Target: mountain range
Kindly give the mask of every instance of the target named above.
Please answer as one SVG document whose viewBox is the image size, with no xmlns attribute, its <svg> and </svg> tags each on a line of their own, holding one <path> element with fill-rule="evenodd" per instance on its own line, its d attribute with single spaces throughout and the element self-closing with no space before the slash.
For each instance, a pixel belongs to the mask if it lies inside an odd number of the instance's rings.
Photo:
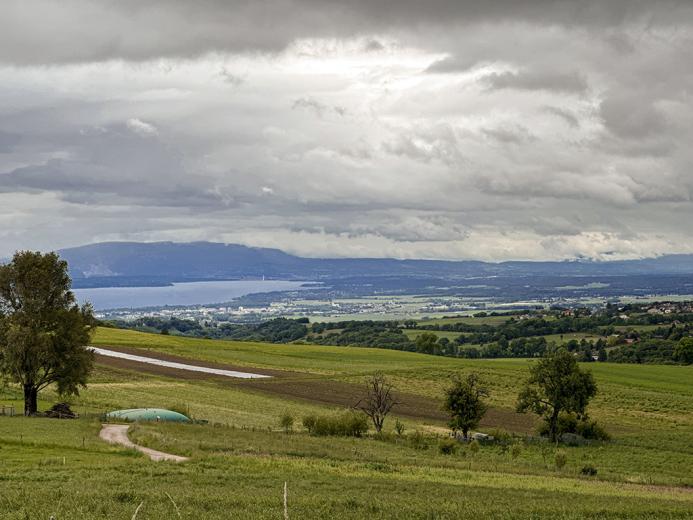
<svg viewBox="0 0 693 520">
<path fill-rule="evenodd" d="M 616 261 L 510 261 L 497 263 L 477 261 L 455 261 L 376 258 L 305 258 L 292 255 L 277 249 L 249 247 L 241 245 L 206 242 L 177 243 L 173 242 L 106 242 L 59 250 L 61 257 L 68 261 L 75 286 L 161 285 L 176 282 L 203 280 L 255 279 L 316 280 L 377 277 L 428 278 L 455 280 L 475 278 L 531 276 L 600 276 L 679 274 L 693 274 L 693 255 L 669 255 L 647 259 Z"/>
</svg>

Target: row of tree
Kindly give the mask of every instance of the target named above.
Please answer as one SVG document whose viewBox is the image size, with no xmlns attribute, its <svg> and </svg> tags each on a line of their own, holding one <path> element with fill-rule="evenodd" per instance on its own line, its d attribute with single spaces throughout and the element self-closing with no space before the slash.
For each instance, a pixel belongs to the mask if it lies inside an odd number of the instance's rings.
<svg viewBox="0 0 693 520">
<path fill-rule="evenodd" d="M 530 366 L 529 376 L 519 391 L 516 408 L 519 413 L 534 412 L 545 421 L 544 429 L 551 441 L 556 442 L 562 433 L 561 418 L 574 417 L 575 429 L 581 424 L 590 424 L 591 430 L 596 431 L 595 423 L 588 423 L 586 409 L 589 402 L 597 393 L 597 386 L 591 373 L 580 368 L 574 356 L 562 348 L 551 352 Z M 454 434 L 461 433 L 464 439 L 469 439 L 470 430 L 477 428 L 489 408 L 486 399 L 490 394 L 477 374 L 471 373 L 464 377 L 454 377 L 452 383 L 445 391 L 443 408 L 450 417 L 448 424 Z M 377 434 L 381 432 L 387 416 L 398 404 L 392 385 L 381 372 L 367 379 L 365 396 L 356 406 L 370 418 Z"/>
<path fill-rule="evenodd" d="M 553 323 L 542 319 L 516 321 L 514 318 L 505 324 L 496 326 L 461 324 L 466 328 L 473 328 L 478 332 L 462 334 L 454 340 L 439 336 L 432 331 L 423 330 L 413 339 L 403 332 L 415 329 L 413 320 L 405 321 L 403 329 L 397 321 L 352 320 L 334 323 L 309 323 L 307 318 L 296 319 L 278 318 L 255 324 L 204 324 L 190 319 L 145 317 L 133 321 L 112 323 L 116 326 L 152 332 L 210 338 L 279 343 L 286 343 L 299 341 L 327 345 L 373 347 L 452 357 L 477 358 L 531 358 L 543 356 L 551 346 L 544 336 L 523 335 L 556 331 L 553 327 L 546 329 L 536 324 Z M 602 337 L 596 340 L 569 340 L 564 347 L 576 355 L 580 362 L 605 361 L 632 363 L 690 363 L 689 358 L 678 343 L 685 345 L 692 332 L 690 324 L 677 322 L 651 330 L 618 332 L 612 325 L 595 329 Z M 583 319 L 594 320 L 594 316 L 578 316 L 569 318 L 575 323 Z M 607 315 L 602 320 L 615 319 Z M 586 328 L 581 326 L 572 331 Z M 528 323 L 528 327 L 518 325 Z"/>
</svg>

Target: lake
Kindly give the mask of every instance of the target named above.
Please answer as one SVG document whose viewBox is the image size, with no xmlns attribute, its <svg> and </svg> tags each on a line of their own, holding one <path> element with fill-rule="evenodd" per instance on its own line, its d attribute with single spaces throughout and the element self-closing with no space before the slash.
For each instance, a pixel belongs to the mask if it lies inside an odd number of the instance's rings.
<svg viewBox="0 0 693 520">
<path fill-rule="evenodd" d="M 299 289 L 306 282 L 270 280 L 258 280 L 254 281 L 217 281 L 176 283 L 170 286 L 160 287 L 114 287 L 75 289 L 73 291 L 80 303 L 91 302 L 95 310 L 103 310 L 121 308 L 132 308 L 199 305 L 229 302 L 235 298 L 254 293 L 263 293 L 277 291 L 286 291 Z"/>
</svg>

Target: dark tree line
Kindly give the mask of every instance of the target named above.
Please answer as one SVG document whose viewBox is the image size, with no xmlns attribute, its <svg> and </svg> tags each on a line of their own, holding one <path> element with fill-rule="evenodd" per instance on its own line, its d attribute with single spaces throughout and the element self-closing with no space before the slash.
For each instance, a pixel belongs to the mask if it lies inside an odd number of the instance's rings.
<svg viewBox="0 0 693 520">
<path fill-rule="evenodd" d="M 330 323 L 322 322 L 310 324 L 306 318 L 298 319 L 279 318 L 255 324 L 203 324 L 193 320 L 152 318 L 145 318 L 117 325 L 141 330 L 210 338 L 278 343 L 301 342 L 336 346 L 381 348 L 451 357 L 478 358 L 535 358 L 544 356 L 553 345 L 543 335 L 588 332 L 602 336 L 595 341 L 570 339 L 563 346 L 581 362 L 604 361 L 639 363 L 686 363 L 687 356 L 674 354 L 679 340 L 691 336 L 691 324 L 684 322 L 672 322 L 649 331 L 628 330 L 620 333 L 613 324 L 602 326 L 600 324 L 613 322 L 614 316 L 579 315 L 575 316 L 550 320 L 540 317 L 519 320 L 513 317 L 504 323 L 495 326 L 487 324 L 451 324 L 452 327 L 477 331 L 462 334 L 454 340 L 437 336 L 434 329 L 450 328 L 445 325 L 416 330 L 416 321 L 352 320 Z M 634 315 L 628 324 L 637 323 L 643 317 Z M 647 318 L 662 319 L 660 315 L 648 315 Z M 417 331 L 416 336 L 412 337 L 404 332 Z M 690 315 L 677 314 L 680 318 Z"/>
</svg>

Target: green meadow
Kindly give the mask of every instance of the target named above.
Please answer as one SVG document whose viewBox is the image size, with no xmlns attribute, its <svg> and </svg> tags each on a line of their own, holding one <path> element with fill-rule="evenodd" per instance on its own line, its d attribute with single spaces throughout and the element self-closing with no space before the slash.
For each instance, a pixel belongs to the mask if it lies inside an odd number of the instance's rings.
<svg viewBox="0 0 693 520">
<path fill-rule="evenodd" d="M 465 360 L 378 349 L 251 343 L 182 338 L 111 329 L 98 329 L 94 345 L 137 348 L 142 351 L 259 370 L 276 370 L 279 391 L 213 379 L 194 379 L 98 364 L 87 388 L 69 402 L 82 416 L 78 421 L 0 416 L 0 518 L 131 518 L 141 503 L 137 518 L 282 518 L 283 485 L 287 482 L 289 518 L 691 518 L 693 498 L 693 366 L 589 364 L 600 390 L 589 411 L 612 434 L 613 441 L 559 449 L 567 454 L 567 464 L 559 470 L 554 463 L 556 446 L 528 439 L 526 427 L 513 419 L 514 401 L 530 361 L 521 359 Z M 400 416 L 406 430 L 399 436 L 393 430 L 396 414 L 387 419 L 385 436 L 357 438 L 312 437 L 301 427 L 301 418 L 309 414 L 337 412 L 340 407 L 321 398 L 332 390 L 361 385 L 365 376 L 381 369 L 399 390 L 436 404 L 453 373 L 478 372 L 490 390 L 494 424 L 481 427 L 480 431 L 506 430 L 515 449 L 483 444 L 478 452 L 462 445 L 455 454 L 443 455 L 438 447 L 446 437 L 444 421 L 412 415 Z M 209 421 L 204 424 L 136 424 L 131 427 L 130 438 L 137 443 L 191 458 L 184 463 L 152 462 L 137 452 L 106 444 L 98 438 L 100 413 L 110 409 L 151 406 L 184 409 L 193 417 Z M 19 391 L 11 386 L 0 391 L 0 404 L 21 406 Z M 297 384 L 313 384 L 317 395 L 299 398 L 289 395 L 288 389 Z M 286 411 L 296 418 L 293 432 L 286 434 L 278 425 L 278 417 Z M 41 394 L 42 410 L 60 398 L 50 389 Z M 587 464 L 598 469 L 596 476 L 584 476 L 581 471 Z M 288 395 L 280 394 L 285 383 Z"/>
</svg>

